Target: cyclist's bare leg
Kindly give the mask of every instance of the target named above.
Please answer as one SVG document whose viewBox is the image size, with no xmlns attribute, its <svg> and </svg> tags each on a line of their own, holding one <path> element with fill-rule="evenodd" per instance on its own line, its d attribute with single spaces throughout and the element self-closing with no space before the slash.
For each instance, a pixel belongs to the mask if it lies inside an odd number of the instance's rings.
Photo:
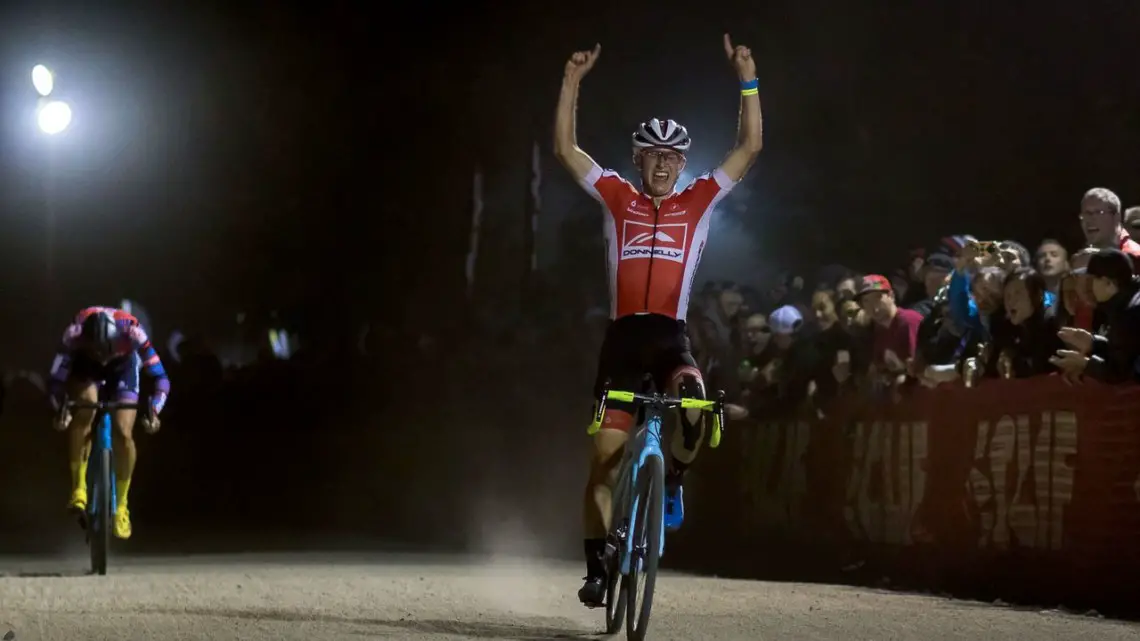
<svg viewBox="0 0 1140 641">
<path fill-rule="evenodd" d="M 702 411 L 697 410 L 680 410 L 680 429 L 673 430 L 671 441 L 671 454 L 670 477 L 677 482 L 696 458 L 704 438 L 705 428 Z M 686 366 L 679 369 L 671 376 L 669 394 L 680 397 L 706 399 L 703 379 L 696 368 Z"/>
<path fill-rule="evenodd" d="M 604 580 L 606 576 L 606 570 L 602 562 L 608 530 L 612 514 L 612 492 L 619 471 L 619 467 L 634 419 L 628 412 L 608 409 L 604 423 L 607 427 L 602 429 L 594 436 L 589 478 L 584 492 L 583 509 L 584 549 L 587 568 L 586 582 L 579 592 L 579 600 L 592 607 L 602 605 L 605 595 Z"/>
<path fill-rule="evenodd" d="M 665 527 L 667 531 L 674 531 L 682 526 L 684 519 L 684 507 L 682 486 L 685 472 L 695 459 L 700 448 L 704 432 L 704 423 L 701 411 L 683 410 L 678 412 L 680 428 L 672 431 L 670 447 L 670 461 L 665 480 Z M 684 398 L 705 398 L 704 386 L 698 369 L 691 366 L 682 366 L 671 376 L 668 388 L 671 395 Z"/>
<path fill-rule="evenodd" d="M 583 510 L 583 521 L 585 539 L 604 539 L 609 530 L 612 513 L 612 491 L 625 445 L 629 437 L 628 432 L 620 429 L 601 429 L 594 437 L 590 468 L 590 475 L 585 492 Z"/>
<path fill-rule="evenodd" d="M 131 479 L 137 458 L 137 452 L 135 442 L 133 438 L 133 429 L 138 411 L 134 409 L 118 409 L 113 412 L 112 421 L 114 426 L 113 439 L 114 462 L 116 479 L 116 488 L 117 508 L 122 509 L 126 508 Z M 137 398 L 119 398 L 123 402 L 137 402 Z"/>
<path fill-rule="evenodd" d="M 91 447 L 91 429 L 95 411 L 90 409 L 75 409 L 72 414 L 68 429 L 69 453 L 69 464 L 72 480 L 73 500 L 78 494 L 86 492 L 86 470 Z M 67 398 L 73 401 L 88 403 L 95 403 L 98 399 L 98 387 L 93 381 L 73 380 L 67 383 Z"/>
</svg>

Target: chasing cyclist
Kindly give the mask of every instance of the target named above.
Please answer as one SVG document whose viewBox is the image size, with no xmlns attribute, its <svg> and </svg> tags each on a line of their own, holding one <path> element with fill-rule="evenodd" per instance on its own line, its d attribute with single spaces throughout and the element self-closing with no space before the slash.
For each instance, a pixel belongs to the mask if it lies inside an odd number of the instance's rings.
<svg viewBox="0 0 1140 641">
<path fill-rule="evenodd" d="M 58 410 L 66 400 L 97 403 L 101 384 L 113 392 L 112 401 L 135 404 L 139 397 L 140 369 L 145 368 L 147 374 L 155 379 L 154 391 L 143 419 L 144 428 L 149 432 L 157 431 L 159 424 L 158 416 L 164 405 L 170 390 L 170 383 L 160 359 L 138 319 L 126 311 L 105 307 L 90 307 L 80 311 L 64 332 L 62 346 L 51 367 L 49 391 L 53 406 Z M 133 409 L 118 409 L 111 413 L 115 428 L 113 441 L 117 504 L 115 509 L 114 534 L 121 539 L 130 538 L 131 530 L 127 499 L 137 455 L 132 433 L 137 411 Z M 91 447 L 91 432 L 94 410 L 78 409 L 73 414 L 64 413 L 56 427 L 69 432 L 69 458 L 73 490 L 67 507 L 82 514 L 87 507 L 86 471 Z"/>
<path fill-rule="evenodd" d="M 691 143 L 687 129 L 672 120 L 652 119 L 639 125 L 632 136 L 633 162 L 642 177 L 640 190 L 611 170 L 602 169 L 576 142 L 575 111 L 581 80 L 596 64 L 601 48 L 574 53 L 567 62 L 556 115 L 554 149 L 561 162 L 603 207 L 612 317 L 600 353 L 594 393 L 598 398 L 607 379 L 615 389 L 638 389 L 644 373 L 653 375 L 657 388 L 687 397 L 705 398 L 703 379 L 692 356 L 685 328 L 685 317 L 694 276 L 706 242 L 713 208 L 746 173 L 762 148 L 762 122 L 755 65 L 748 47 L 734 46 L 725 33 L 724 50 L 741 81 L 741 104 L 737 143 L 718 169 L 697 178 L 681 192 L 674 191 Z M 634 418 L 628 405 L 609 402 L 601 430 L 595 435 L 589 480 L 585 492 L 583 513 L 587 575 L 578 596 L 586 606 L 603 606 L 606 572 L 601 559 L 611 514 L 611 488 Z M 683 522 L 682 477 L 696 456 L 704 431 L 700 411 L 681 412 L 682 429 L 674 432 L 671 445 L 672 461 L 666 480 L 666 529 L 676 530 Z"/>
</svg>

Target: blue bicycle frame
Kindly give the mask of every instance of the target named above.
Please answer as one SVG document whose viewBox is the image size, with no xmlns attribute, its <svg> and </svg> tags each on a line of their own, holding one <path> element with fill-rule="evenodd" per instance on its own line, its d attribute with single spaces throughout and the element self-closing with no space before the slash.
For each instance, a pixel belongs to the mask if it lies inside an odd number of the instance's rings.
<svg viewBox="0 0 1140 641">
<path fill-rule="evenodd" d="M 86 480 L 89 499 L 87 509 L 89 518 L 88 523 L 99 523 L 98 517 L 98 506 L 102 505 L 99 484 L 104 458 L 101 453 L 106 450 L 109 454 L 106 458 L 110 466 L 109 475 L 110 481 L 108 490 L 110 495 L 109 504 L 113 513 L 116 508 L 117 502 L 112 439 L 112 422 L 110 412 L 101 406 L 97 411 L 93 427 L 91 450 L 88 459 L 87 476 Z"/>
<path fill-rule="evenodd" d="M 612 507 L 609 530 L 602 559 L 607 571 L 606 598 L 606 634 L 616 634 L 622 626 L 622 614 L 626 615 L 627 637 L 633 641 L 644 641 L 650 615 L 659 564 L 665 545 L 665 461 L 662 449 L 663 412 L 673 409 L 698 410 L 715 414 L 708 446 L 716 448 L 723 428 L 724 394 L 719 392 L 715 401 L 690 398 L 674 398 L 654 393 L 643 394 L 608 389 L 608 381 L 595 409 L 595 416 L 586 433 L 597 435 L 603 426 L 608 399 L 632 404 L 641 418 L 626 442 L 616 481 L 612 488 Z M 638 604 L 637 589 L 643 580 L 645 591 Z M 644 388 L 652 390 L 653 380 L 647 375 Z M 657 522 L 637 522 L 641 518 L 651 519 Z M 640 500 L 651 500 L 651 504 L 641 505 Z"/>
<path fill-rule="evenodd" d="M 656 457 L 665 463 L 661 445 L 662 421 L 660 414 L 656 409 L 646 407 L 645 418 L 631 439 L 627 442 L 618 479 L 614 487 L 613 513 L 611 523 L 624 522 L 625 534 L 620 556 L 620 573 L 627 576 L 630 571 L 630 561 L 633 551 L 635 530 L 640 498 L 636 491 L 638 478 L 638 474 L 649 457 Z M 665 539 L 664 524 L 660 526 L 659 553 L 663 556 Z M 664 501 L 663 495 L 659 500 Z"/>
</svg>

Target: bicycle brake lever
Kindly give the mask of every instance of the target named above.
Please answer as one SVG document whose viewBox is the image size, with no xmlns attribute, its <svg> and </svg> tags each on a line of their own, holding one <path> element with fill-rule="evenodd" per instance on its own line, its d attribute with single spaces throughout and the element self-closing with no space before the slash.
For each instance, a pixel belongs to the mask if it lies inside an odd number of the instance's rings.
<svg viewBox="0 0 1140 641">
<path fill-rule="evenodd" d="M 718 393 L 716 408 L 717 418 L 720 428 L 722 437 L 726 430 L 725 394 L 725 392 L 721 389 Z"/>
<path fill-rule="evenodd" d="M 587 435 L 593 435 L 600 431 L 603 420 L 609 392 L 609 380 L 603 386 L 602 394 L 599 399 L 594 418 L 587 431 Z"/>
</svg>

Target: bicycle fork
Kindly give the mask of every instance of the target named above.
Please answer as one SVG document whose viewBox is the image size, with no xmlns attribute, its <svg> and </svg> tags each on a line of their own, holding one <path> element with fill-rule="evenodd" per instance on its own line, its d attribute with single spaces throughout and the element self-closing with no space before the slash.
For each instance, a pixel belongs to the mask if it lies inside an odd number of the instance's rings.
<svg viewBox="0 0 1140 641">
<path fill-rule="evenodd" d="M 88 457 L 88 463 L 86 484 L 88 489 L 88 504 L 86 512 L 88 522 L 94 519 L 101 504 L 103 489 L 100 482 L 103 477 L 103 464 L 109 465 L 107 472 L 109 483 L 105 489 L 109 496 L 108 502 L 112 514 L 116 512 L 118 499 L 116 488 L 116 477 L 114 467 L 111 417 L 105 413 L 98 417 L 93 426 L 92 442 Z M 104 457 L 104 449 L 109 455 Z"/>
<path fill-rule="evenodd" d="M 603 556 L 604 566 L 611 572 L 616 571 L 623 575 L 627 574 L 629 569 L 631 519 L 636 501 L 635 491 L 638 466 L 637 462 L 627 462 L 624 473 L 620 475 L 619 482 L 614 486 L 617 493 L 612 510 L 613 522 L 607 535 Z"/>
<path fill-rule="evenodd" d="M 636 530 L 641 497 L 636 492 L 638 475 L 641 467 L 640 462 L 630 470 L 628 482 L 624 484 L 624 496 L 621 502 L 620 521 L 607 536 L 604 557 L 607 561 L 607 568 L 616 566 L 621 575 L 628 575 L 632 567 L 639 568 L 640 561 L 646 553 L 645 545 L 638 541 L 633 541 L 633 534 Z"/>
<path fill-rule="evenodd" d="M 608 570 L 616 565 L 622 575 L 628 575 L 634 562 L 634 567 L 640 569 L 640 562 L 646 555 L 648 545 L 658 545 L 662 554 L 664 550 L 663 526 L 661 541 L 633 541 L 633 534 L 637 529 L 641 497 L 638 491 L 638 479 L 646 460 L 650 457 L 663 458 L 660 452 L 660 418 L 655 416 L 647 418 L 642 432 L 638 434 L 636 447 L 628 451 L 633 460 L 624 462 L 626 469 L 615 486 L 619 493 L 614 502 L 613 523 L 607 536 L 603 556 L 603 561 Z M 663 501 L 664 497 L 653 496 L 651 500 Z"/>
</svg>

